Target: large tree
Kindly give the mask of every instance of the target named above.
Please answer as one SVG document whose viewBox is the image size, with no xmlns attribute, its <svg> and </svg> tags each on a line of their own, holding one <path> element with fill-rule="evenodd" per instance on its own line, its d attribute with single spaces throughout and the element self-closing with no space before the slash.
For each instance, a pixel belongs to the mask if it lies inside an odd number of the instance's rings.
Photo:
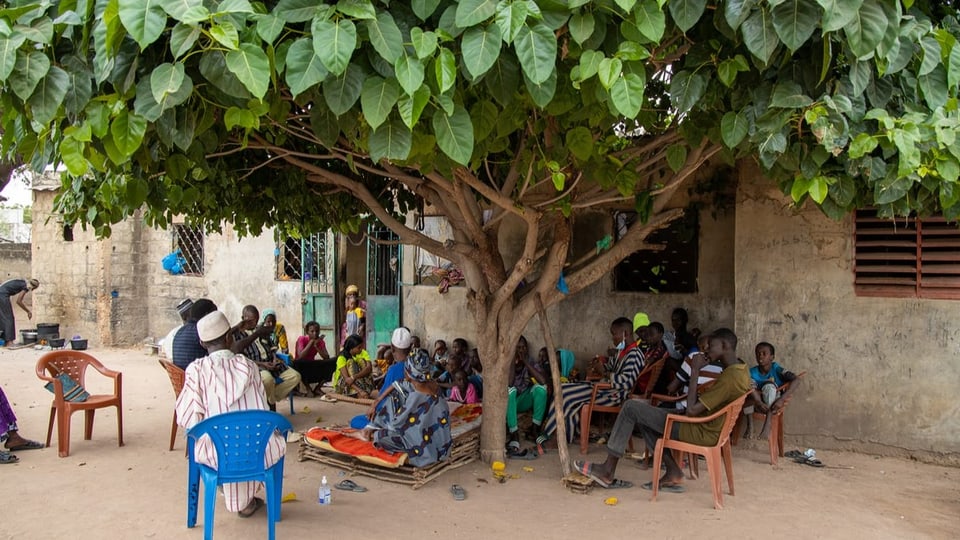
<svg viewBox="0 0 960 540">
<path fill-rule="evenodd" d="M 514 343 L 537 310 L 536 297 L 549 307 L 566 296 L 556 287 L 562 272 L 571 295 L 594 283 L 683 210 L 671 206 L 671 195 L 693 182 L 705 165 L 751 158 L 798 203 L 811 200 L 835 218 L 860 205 L 876 205 L 884 215 L 940 211 L 953 218 L 960 214 L 960 143 L 957 139 L 960 32 L 953 2 L 878 0 L 416 0 L 408 3 L 381 0 L 288 0 L 257 2 L 246 0 L 12 0 L 0 13 L 0 101 L 3 157 L 20 155 L 36 169 L 59 164 L 65 169 L 58 207 L 68 220 L 91 225 L 101 234 L 140 207 L 149 225 L 165 226 L 176 213 L 214 230 L 227 221 L 246 234 L 274 225 L 295 233 L 359 229 L 365 216 L 375 217 L 411 243 L 455 261 L 465 275 L 488 387 L 482 447 L 485 459 L 503 454 L 505 390 Z M 587 257 L 570 254 L 576 220 L 585 210 L 634 209 L 640 217 L 624 236 Z M 455 238 L 442 244 L 407 226 L 403 215 L 424 202 L 448 217 Z M 507 222 L 521 223 L 522 254 L 508 267 L 498 247 Z"/>
</svg>

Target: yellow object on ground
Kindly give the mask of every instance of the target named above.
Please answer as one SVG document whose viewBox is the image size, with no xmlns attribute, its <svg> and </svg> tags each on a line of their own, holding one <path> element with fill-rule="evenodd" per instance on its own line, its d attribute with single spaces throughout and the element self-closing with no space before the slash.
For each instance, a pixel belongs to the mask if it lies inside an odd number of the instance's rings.
<svg viewBox="0 0 960 540">
<path fill-rule="evenodd" d="M 618 498 L 616 497 L 609 497 L 604 501 L 606 505 L 614 506 L 618 504 Z"/>
<path fill-rule="evenodd" d="M 295 492 L 291 492 L 283 496 L 281 500 L 281 503 L 292 502 L 290 501 L 295 501 L 297 500 L 297 496 Z"/>
<path fill-rule="evenodd" d="M 534 472 L 534 468 L 532 467 L 526 466 L 522 468 L 523 471 L 528 472 Z"/>
<path fill-rule="evenodd" d="M 506 467 L 504 462 L 498 461 L 494 461 L 491 465 L 492 470 L 496 472 L 500 472 L 504 471 Z"/>
</svg>

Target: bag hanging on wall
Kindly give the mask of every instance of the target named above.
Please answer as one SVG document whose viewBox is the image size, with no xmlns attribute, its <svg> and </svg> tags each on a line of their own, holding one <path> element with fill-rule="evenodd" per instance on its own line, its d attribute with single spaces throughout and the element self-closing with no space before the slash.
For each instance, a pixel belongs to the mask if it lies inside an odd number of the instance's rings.
<svg viewBox="0 0 960 540">
<path fill-rule="evenodd" d="M 174 275 L 183 274 L 186 261 L 180 249 L 178 249 L 164 257 L 161 262 L 163 269 Z"/>
</svg>

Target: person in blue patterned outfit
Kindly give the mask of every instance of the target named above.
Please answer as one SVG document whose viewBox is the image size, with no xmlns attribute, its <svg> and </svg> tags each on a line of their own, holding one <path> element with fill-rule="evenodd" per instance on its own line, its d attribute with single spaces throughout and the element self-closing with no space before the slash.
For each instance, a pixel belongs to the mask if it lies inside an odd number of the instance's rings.
<svg viewBox="0 0 960 540">
<path fill-rule="evenodd" d="M 618 352 L 614 362 L 607 362 L 604 366 L 594 366 L 606 372 L 601 382 L 610 384 L 612 388 L 598 390 L 596 404 L 604 406 L 617 406 L 627 399 L 629 392 L 633 389 L 638 376 L 644 365 L 644 356 L 636 344 L 633 322 L 625 317 L 614 320 L 610 327 L 612 339 Z M 568 442 L 572 442 L 577 432 L 582 407 L 589 403 L 593 389 L 594 382 L 571 382 L 562 385 L 562 417 L 565 423 Z M 538 449 L 542 449 L 542 445 L 556 430 L 558 419 L 554 404 L 551 400 L 543 432 L 537 439 Z"/>
<path fill-rule="evenodd" d="M 449 409 L 437 383 L 430 375 L 432 367 L 429 356 L 422 349 L 405 361 L 405 384 L 394 383 L 389 402 L 377 411 L 374 417 L 363 430 L 356 432 L 354 436 L 362 440 L 372 441 L 378 448 L 393 452 L 405 452 L 408 456 L 408 463 L 417 467 L 427 466 L 446 458 L 452 445 Z"/>
</svg>

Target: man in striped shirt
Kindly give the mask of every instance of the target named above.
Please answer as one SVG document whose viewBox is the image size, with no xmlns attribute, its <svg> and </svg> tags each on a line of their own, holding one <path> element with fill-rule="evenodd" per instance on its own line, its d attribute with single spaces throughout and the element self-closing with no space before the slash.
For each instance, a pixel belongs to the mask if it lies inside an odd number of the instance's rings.
<svg viewBox="0 0 960 540">
<path fill-rule="evenodd" d="M 227 412 L 254 409 L 267 410 L 267 405 L 263 384 L 258 366 L 242 354 L 231 352 L 226 341 L 231 326 L 222 312 L 214 311 L 196 322 L 198 335 L 208 355 L 193 362 L 187 367 L 184 387 L 177 401 L 176 410 L 178 423 L 187 430 L 207 418 Z M 224 484 L 223 489 L 227 509 L 232 512 L 238 512 L 241 517 L 249 517 L 265 504 L 263 500 L 254 496 L 263 483 L 253 481 Z M 217 460 L 215 447 L 206 435 L 198 440 L 195 446 L 195 458 L 197 462 L 216 468 Z M 267 446 L 264 467 L 270 467 L 284 456 L 286 449 L 286 439 L 280 434 L 275 432 Z"/>
</svg>

